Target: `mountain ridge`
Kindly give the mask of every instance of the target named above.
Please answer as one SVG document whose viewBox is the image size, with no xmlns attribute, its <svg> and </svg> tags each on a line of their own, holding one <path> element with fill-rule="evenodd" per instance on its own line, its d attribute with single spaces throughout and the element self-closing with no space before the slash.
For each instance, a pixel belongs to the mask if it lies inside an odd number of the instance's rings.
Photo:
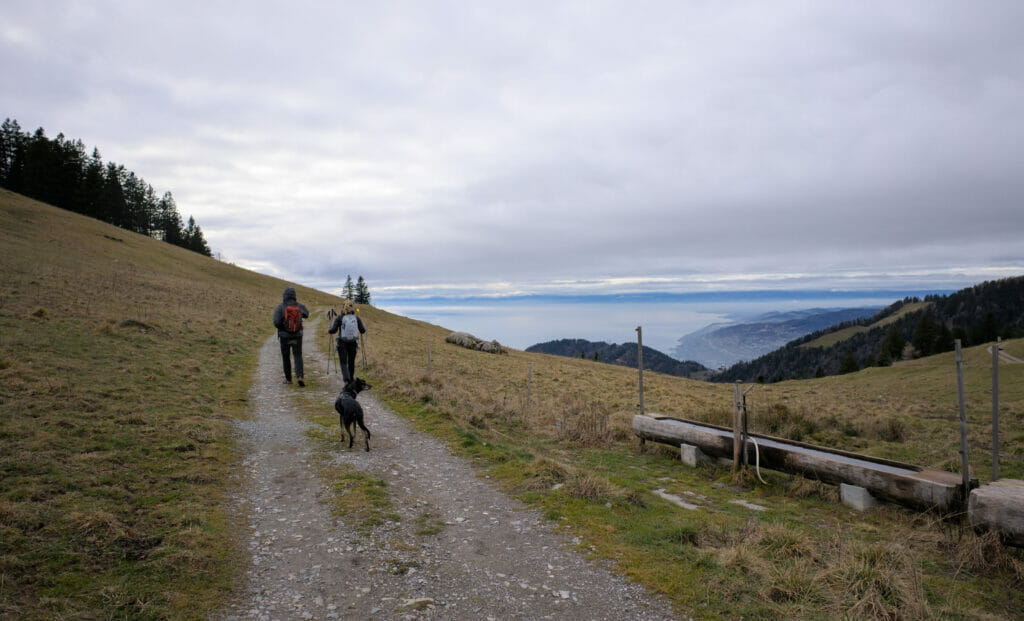
<svg viewBox="0 0 1024 621">
<path fill-rule="evenodd" d="M 543 353 L 572 358 L 584 358 L 606 363 L 633 368 L 637 368 L 638 362 L 637 347 L 635 343 L 614 344 L 602 341 L 596 342 L 583 339 L 560 339 L 536 344 L 529 347 L 524 351 L 531 353 Z M 643 361 L 645 369 L 679 377 L 696 378 L 703 377 L 710 369 L 695 361 L 679 361 L 649 346 L 643 346 Z"/>
<path fill-rule="evenodd" d="M 676 359 L 693 359 L 710 368 L 724 368 L 740 362 L 752 360 L 783 346 L 790 341 L 805 335 L 849 320 L 872 316 L 882 309 L 878 307 L 856 307 L 836 309 L 812 308 L 793 311 L 774 311 L 754 317 L 752 321 L 742 322 L 723 322 L 712 324 L 679 338 L 678 344 L 671 352 Z"/>
<path fill-rule="evenodd" d="M 758 380 L 771 381 L 840 374 L 871 366 L 887 366 L 895 361 L 923 357 L 952 350 L 958 338 L 964 347 L 983 344 L 1000 338 L 1009 339 L 1024 334 L 1024 275 L 976 284 L 948 295 L 936 295 L 900 300 L 867 319 L 850 320 L 797 338 L 778 349 L 750 361 L 736 364 L 710 378 L 714 381 Z M 814 346 L 823 336 L 856 327 L 865 328 L 829 345 Z"/>
</svg>

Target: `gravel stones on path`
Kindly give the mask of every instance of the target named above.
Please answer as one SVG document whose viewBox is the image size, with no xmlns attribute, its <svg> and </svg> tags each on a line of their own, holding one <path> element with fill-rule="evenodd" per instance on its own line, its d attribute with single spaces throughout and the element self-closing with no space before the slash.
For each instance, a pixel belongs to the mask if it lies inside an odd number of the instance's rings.
<svg viewBox="0 0 1024 621">
<path fill-rule="evenodd" d="M 308 322 L 305 332 L 306 389 L 284 384 L 277 337 L 270 338 L 261 349 L 256 379 L 250 395 L 252 419 L 239 424 L 241 446 L 245 452 L 244 477 L 234 500 L 240 523 L 249 523 L 244 536 L 250 555 L 245 584 L 230 603 L 212 617 L 216 619 L 667 619 L 676 617 L 668 603 L 570 548 L 573 542 L 535 512 L 501 493 L 465 461 L 450 454 L 442 443 L 421 433 L 379 403 L 368 391 L 359 395 L 372 436 L 370 453 L 340 442 L 329 458 L 386 481 L 398 519 L 376 527 L 368 536 L 332 513 L 319 497 L 326 492 L 304 430 L 311 424 L 298 418 L 295 407 L 302 391 L 310 391 L 328 412 L 341 386 L 340 374 L 326 374 L 326 360 L 314 346 L 317 322 Z"/>
</svg>

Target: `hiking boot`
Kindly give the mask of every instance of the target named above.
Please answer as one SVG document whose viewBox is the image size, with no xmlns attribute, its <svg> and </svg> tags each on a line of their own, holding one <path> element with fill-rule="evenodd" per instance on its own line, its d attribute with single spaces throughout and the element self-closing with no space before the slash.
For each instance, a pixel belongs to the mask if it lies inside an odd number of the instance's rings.
<svg viewBox="0 0 1024 621">
<path fill-rule="evenodd" d="M 304 387 L 305 385 L 303 378 L 302 379 L 301 377 L 297 379 L 297 382 L 300 387 Z"/>
<path fill-rule="evenodd" d="M 292 384 L 292 380 L 290 379 L 285 379 L 283 383 L 287 385 L 288 385 Z"/>
</svg>

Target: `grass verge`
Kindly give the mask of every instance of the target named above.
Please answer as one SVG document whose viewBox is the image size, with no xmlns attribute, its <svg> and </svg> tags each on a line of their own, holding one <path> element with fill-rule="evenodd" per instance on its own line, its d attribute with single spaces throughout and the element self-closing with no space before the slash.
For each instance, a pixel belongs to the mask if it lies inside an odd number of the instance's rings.
<svg viewBox="0 0 1024 621">
<path fill-rule="evenodd" d="M 229 593 L 245 567 L 224 499 L 239 465 L 232 422 L 247 416 L 248 394 L 259 346 L 270 333 L 269 317 L 286 284 L 3 191 L 0 195 L 0 468 L 0 617 L 31 619 L 78 618 L 201 619 Z"/>
</svg>

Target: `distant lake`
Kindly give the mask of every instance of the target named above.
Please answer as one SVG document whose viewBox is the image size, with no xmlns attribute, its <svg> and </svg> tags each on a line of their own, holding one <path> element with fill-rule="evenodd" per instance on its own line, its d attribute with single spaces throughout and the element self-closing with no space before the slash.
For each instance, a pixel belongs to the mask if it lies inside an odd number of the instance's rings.
<svg viewBox="0 0 1024 621">
<path fill-rule="evenodd" d="M 445 327 L 454 331 L 464 331 L 486 340 L 494 340 L 517 349 L 524 349 L 537 343 L 564 338 L 572 338 L 619 343 L 636 341 L 636 327 L 642 326 L 645 345 L 671 355 L 679 338 L 713 323 L 748 320 L 766 313 L 818 308 L 883 307 L 906 297 L 952 293 L 948 290 L 883 290 L 837 291 L 794 290 L 790 291 L 747 291 L 688 293 L 644 293 L 620 295 L 536 295 L 501 297 L 392 297 L 373 295 L 373 305 L 391 312 Z"/>
</svg>

